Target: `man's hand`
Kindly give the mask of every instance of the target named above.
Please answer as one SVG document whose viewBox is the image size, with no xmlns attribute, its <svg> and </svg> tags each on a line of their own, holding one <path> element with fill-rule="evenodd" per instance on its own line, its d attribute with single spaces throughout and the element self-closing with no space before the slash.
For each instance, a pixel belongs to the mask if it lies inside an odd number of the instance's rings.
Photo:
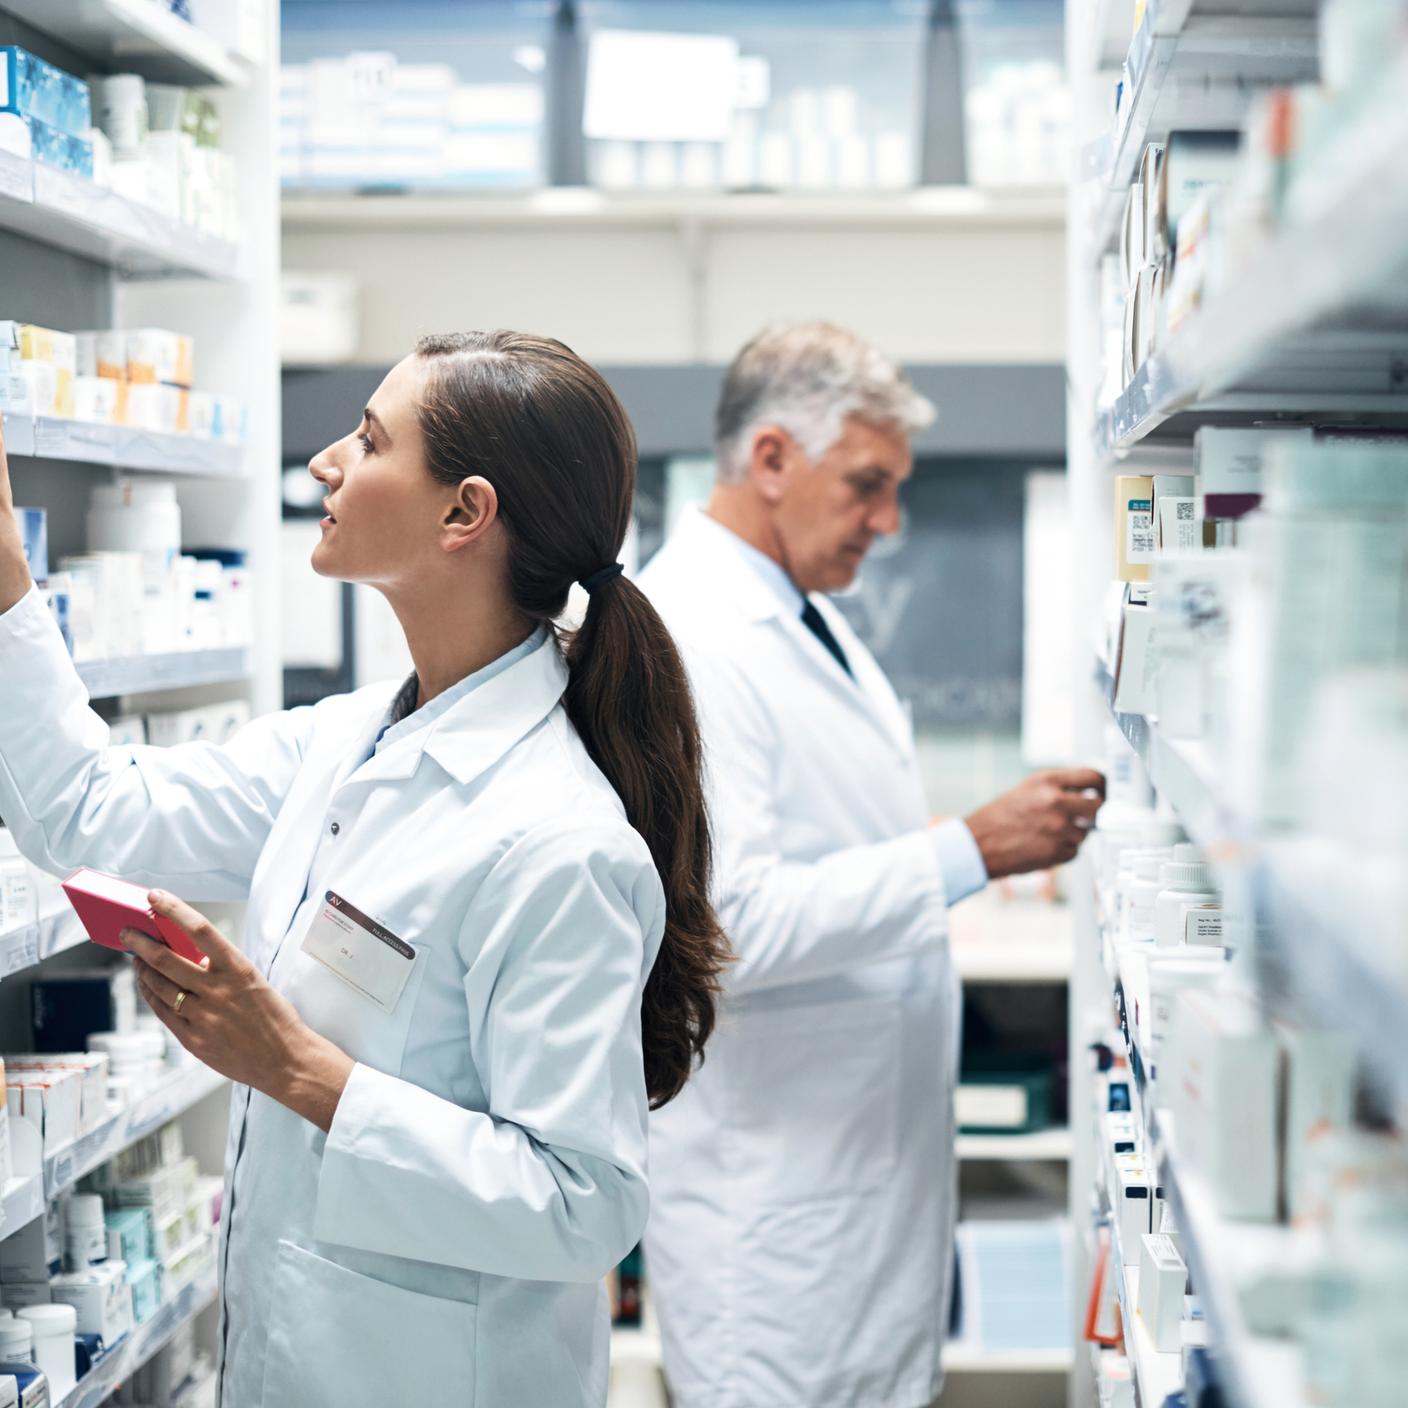
<svg viewBox="0 0 1408 1408">
<path fill-rule="evenodd" d="M 23 540 L 14 511 L 14 502 L 4 441 L 3 417 L 0 417 L 0 613 L 7 611 L 25 595 L 31 586 L 31 577 L 24 554 Z"/>
<path fill-rule="evenodd" d="M 1004 795 L 965 818 L 991 878 L 1047 868 L 1073 860 L 1105 797 L 1105 779 L 1099 772 L 1088 769 L 1058 769 L 1035 773 Z"/>
</svg>

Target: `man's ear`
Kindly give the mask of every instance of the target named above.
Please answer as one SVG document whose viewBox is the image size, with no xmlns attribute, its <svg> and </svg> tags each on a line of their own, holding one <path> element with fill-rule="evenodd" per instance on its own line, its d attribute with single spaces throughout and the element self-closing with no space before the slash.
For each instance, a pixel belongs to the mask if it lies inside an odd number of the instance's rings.
<svg viewBox="0 0 1408 1408">
<path fill-rule="evenodd" d="M 455 552 L 483 538 L 498 518 L 498 503 L 496 491 L 489 481 L 480 476 L 469 476 L 456 485 L 454 497 L 445 510 L 441 522 L 441 542 L 446 551 Z"/>
<path fill-rule="evenodd" d="M 767 503 L 774 504 L 780 501 L 785 485 L 786 476 L 796 449 L 795 443 L 786 431 L 776 426 L 762 426 L 754 434 L 749 465 L 749 479 Z"/>
</svg>

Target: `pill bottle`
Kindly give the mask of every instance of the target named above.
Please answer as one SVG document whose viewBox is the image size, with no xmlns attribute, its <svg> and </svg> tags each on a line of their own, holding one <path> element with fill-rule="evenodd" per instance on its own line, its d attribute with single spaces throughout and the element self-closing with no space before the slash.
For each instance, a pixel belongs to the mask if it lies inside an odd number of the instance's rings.
<svg viewBox="0 0 1408 1408">
<path fill-rule="evenodd" d="M 68 1201 L 66 1210 L 65 1233 L 66 1264 L 69 1271 L 78 1272 L 107 1259 L 107 1240 L 103 1201 L 99 1194 L 74 1194 Z"/>
<path fill-rule="evenodd" d="M 7 1318 L 0 1319 L 0 1361 L 33 1363 L 33 1333 L 31 1327 L 27 1321 L 15 1318 L 12 1313 L 7 1312 Z"/>
<path fill-rule="evenodd" d="M 1162 864 L 1160 871 L 1160 887 L 1155 902 L 1155 940 L 1160 948 L 1171 948 L 1185 944 L 1190 926 L 1190 912 L 1206 910 L 1205 922 L 1194 925 L 1193 941 L 1202 944 L 1221 945 L 1220 899 L 1211 879 L 1210 870 L 1197 847 L 1189 844 L 1175 846 L 1173 856 Z"/>
<path fill-rule="evenodd" d="M 77 1316 L 75 1307 L 65 1304 L 41 1304 L 21 1308 L 17 1317 L 28 1321 L 34 1336 L 34 1361 L 49 1381 L 52 1402 L 61 1402 L 76 1385 L 76 1350 L 75 1343 Z"/>
<path fill-rule="evenodd" d="M 1144 851 L 1136 855 L 1132 869 L 1132 877 L 1125 892 L 1124 917 L 1124 937 L 1128 942 L 1143 943 L 1153 942 L 1155 935 L 1155 903 L 1161 887 L 1160 875 L 1167 853 L 1155 851 Z"/>
</svg>

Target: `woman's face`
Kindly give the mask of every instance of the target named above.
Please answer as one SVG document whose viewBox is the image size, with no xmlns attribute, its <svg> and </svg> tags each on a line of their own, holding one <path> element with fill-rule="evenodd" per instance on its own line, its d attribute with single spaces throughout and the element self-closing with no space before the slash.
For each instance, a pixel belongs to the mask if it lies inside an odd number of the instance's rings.
<svg viewBox="0 0 1408 1408">
<path fill-rule="evenodd" d="M 373 395 L 356 429 L 311 460 L 310 472 L 326 489 L 320 541 L 312 553 L 312 566 L 321 576 L 388 587 L 411 577 L 421 580 L 445 560 L 439 547 L 441 520 L 456 491 L 435 481 L 427 471 L 417 409 L 429 364 L 414 354 L 397 363 Z"/>
</svg>

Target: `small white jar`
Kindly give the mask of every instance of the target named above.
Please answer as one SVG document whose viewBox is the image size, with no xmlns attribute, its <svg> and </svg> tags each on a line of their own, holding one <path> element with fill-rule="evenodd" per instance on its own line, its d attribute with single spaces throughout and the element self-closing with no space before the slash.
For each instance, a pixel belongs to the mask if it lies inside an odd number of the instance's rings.
<svg viewBox="0 0 1408 1408">
<path fill-rule="evenodd" d="M 51 1402 L 60 1402 L 76 1385 L 76 1351 L 77 1315 L 74 1306 L 63 1304 L 42 1304 L 21 1308 L 17 1318 L 28 1321 L 34 1337 L 34 1361 L 49 1381 Z"/>
<path fill-rule="evenodd" d="M 66 1263 L 70 1271 L 82 1271 L 91 1266 L 107 1260 L 107 1242 L 103 1200 L 100 1195 L 79 1193 L 71 1196 L 67 1202 L 65 1232 Z"/>
<path fill-rule="evenodd" d="M 15 1318 L 11 1312 L 5 1311 L 5 1318 L 0 1318 L 0 1362 L 15 1363 L 33 1363 L 33 1330 L 27 1321 Z"/>
<path fill-rule="evenodd" d="M 1160 872 L 1163 861 L 1163 853 L 1156 851 L 1145 851 L 1136 856 L 1132 869 L 1132 879 L 1127 887 L 1124 911 L 1124 936 L 1127 942 L 1150 943 L 1155 938 L 1155 904 L 1160 888 Z"/>
<path fill-rule="evenodd" d="M 1171 948 L 1185 945 L 1190 912 L 1207 909 L 1209 922 L 1199 927 L 1193 942 L 1219 946 L 1221 938 L 1220 915 L 1220 897 L 1212 883 L 1210 870 L 1198 848 L 1188 843 L 1175 846 L 1173 857 L 1161 865 L 1160 889 L 1155 902 L 1155 938 L 1158 948 Z"/>
</svg>

